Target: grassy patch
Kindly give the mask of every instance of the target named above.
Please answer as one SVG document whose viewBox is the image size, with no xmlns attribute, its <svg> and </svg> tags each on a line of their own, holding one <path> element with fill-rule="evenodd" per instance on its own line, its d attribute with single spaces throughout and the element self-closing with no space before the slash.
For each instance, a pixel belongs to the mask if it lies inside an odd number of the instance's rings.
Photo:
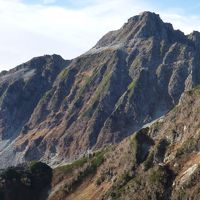
<svg viewBox="0 0 200 200">
<path fill-rule="evenodd" d="M 188 154 L 192 152 L 197 150 L 198 142 L 199 141 L 193 138 L 189 138 L 188 140 L 183 143 L 181 147 L 177 149 L 176 156 L 179 157 L 185 154 Z"/>
<path fill-rule="evenodd" d="M 59 76 L 60 80 L 61 78 L 62 80 L 66 78 L 69 72 L 69 69 L 64 69 L 60 72 Z"/>
<path fill-rule="evenodd" d="M 133 68 L 135 69 L 139 67 L 141 63 L 141 61 L 139 57 L 140 56 L 137 56 L 134 61 L 132 65 Z"/>
<path fill-rule="evenodd" d="M 153 165 L 154 153 L 152 150 L 151 154 L 150 152 L 146 159 L 143 163 L 143 166 L 145 171 L 152 167 Z"/>
<path fill-rule="evenodd" d="M 167 176 L 168 176 L 164 167 L 160 166 L 152 170 L 149 176 L 149 180 L 150 184 L 152 184 L 153 186 L 153 184 L 157 185 L 162 184 L 162 185 L 167 183 Z"/>
<path fill-rule="evenodd" d="M 82 167 L 86 162 L 87 164 L 88 158 L 89 157 L 84 156 L 83 157 L 75 161 L 71 164 L 66 165 L 58 167 L 56 169 L 57 172 L 65 174 L 72 172 L 73 169 L 76 169 Z"/>
<path fill-rule="evenodd" d="M 200 84 L 196 86 L 191 90 L 187 92 L 189 95 L 192 95 L 193 93 L 198 91 L 199 93 L 200 89 Z"/>
<path fill-rule="evenodd" d="M 54 91 L 54 89 L 51 89 L 47 91 L 41 98 L 39 102 L 40 106 L 41 105 L 47 101 L 48 101 L 49 98 L 53 95 Z"/>
<path fill-rule="evenodd" d="M 53 198 L 54 199 L 60 199 L 65 197 L 70 193 L 74 191 L 79 185 L 83 183 L 84 180 L 91 176 L 95 174 L 97 169 L 104 161 L 104 157 L 105 153 L 109 150 L 105 149 L 104 150 L 96 152 L 90 155 L 86 156 L 85 156 L 69 165 L 66 165 L 61 167 L 57 167 L 54 174 L 57 179 L 60 177 L 62 178 L 58 181 L 62 181 L 64 179 L 66 180 L 65 183 L 64 187 L 57 192 Z M 100 184 L 100 181 L 103 181 L 99 179 L 97 184 Z"/>
<path fill-rule="evenodd" d="M 135 86 L 135 82 L 133 80 L 128 86 L 128 90 L 131 90 L 129 91 L 134 90 Z"/>
<path fill-rule="evenodd" d="M 135 87 L 135 81 L 132 81 L 128 86 L 128 93 L 129 99 L 133 96 Z"/>
</svg>

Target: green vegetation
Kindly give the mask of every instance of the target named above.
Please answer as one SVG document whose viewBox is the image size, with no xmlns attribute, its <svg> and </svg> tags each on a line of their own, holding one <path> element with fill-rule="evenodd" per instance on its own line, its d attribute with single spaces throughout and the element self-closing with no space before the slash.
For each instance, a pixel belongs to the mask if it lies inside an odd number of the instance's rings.
<svg viewBox="0 0 200 200">
<path fill-rule="evenodd" d="M 21 175 L 15 168 L 11 167 L 7 169 L 1 174 L 1 178 L 7 180 L 12 181 L 16 181 L 20 179 Z"/>
<path fill-rule="evenodd" d="M 36 161 L 32 161 L 29 166 L 29 169 L 32 175 L 35 176 L 39 176 L 43 175 L 47 173 L 47 174 L 51 174 L 52 169 L 47 165 L 44 163 Z"/>
<path fill-rule="evenodd" d="M 49 166 L 45 164 L 40 162 L 35 161 L 30 163 L 25 165 L 25 163 L 23 166 L 11 167 L 5 170 L 0 173 L 0 198 L 1 200 L 5 198 L 8 199 L 13 199 L 14 196 L 16 200 L 28 199 L 33 200 L 38 199 L 39 196 L 43 190 L 49 186 L 51 182 L 51 178 L 52 170 Z"/>
<path fill-rule="evenodd" d="M 104 159 L 104 154 L 105 154 L 107 150 L 105 148 L 105 150 L 97 152 L 95 155 L 95 156 L 91 163 L 93 167 L 95 170 L 103 163 Z"/>
<path fill-rule="evenodd" d="M 99 99 L 100 95 L 101 95 L 102 91 L 106 91 L 109 87 L 109 82 L 111 77 L 111 73 L 106 73 L 105 71 L 105 75 L 104 75 L 102 80 L 97 88 L 96 92 L 95 90 L 95 95 L 93 99 L 93 103 L 94 102 L 98 99 Z"/>
<path fill-rule="evenodd" d="M 91 101 L 90 105 L 92 105 L 85 111 L 84 116 L 91 117 L 95 107 L 98 105 L 100 97 L 103 96 L 103 92 L 108 90 L 110 84 L 110 80 L 111 74 L 109 73 L 105 73 L 105 74 L 99 85 L 95 91 L 93 96 L 91 97 Z"/>
<path fill-rule="evenodd" d="M 196 86 L 191 90 L 187 92 L 189 95 L 192 95 L 193 93 L 198 91 L 199 93 L 200 89 L 200 84 Z"/>
<path fill-rule="evenodd" d="M 197 90 L 195 91 L 200 90 L 200 84 L 196 86 L 196 88 L 195 86 L 193 90 Z"/>
<path fill-rule="evenodd" d="M 135 164 L 139 164 L 146 160 L 145 159 L 148 155 L 149 148 L 154 144 L 154 142 L 147 134 L 149 130 L 149 128 L 144 128 L 142 129 L 136 133 L 131 137 L 130 138 L 130 143 L 132 151 L 132 153 L 134 157 L 134 162 Z"/>
<path fill-rule="evenodd" d="M 159 166 L 155 168 L 150 172 L 149 179 L 150 184 L 155 185 L 159 185 L 159 184 L 163 185 L 167 184 L 168 175 L 165 169 L 165 167 Z"/>
<path fill-rule="evenodd" d="M 125 173 L 124 172 L 124 180 L 120 180 L 114 184 L 114 186 L 105 194 L 106 198 L 104 199 L 110 199 L 114 200 L 121 199 L 139 199 L 138 196 L 141 199 L 168 199 L 169 191 L 170 188 L 173 181 L 173 177 L 171 175 L 171 171 L 167 168 L 169 167 L 161 166 L 157 166 L 153 168 L 152 167 L 150 171 L 135 170 L 132 176 L 125 176 L 129 172 Z"/>
<path fill-rule="evenodd" d="M 128 85 L 128 91 L 127 89 L 128 92 L 128 96 L 130 100 L 133 96 L 134 94 L 135 85 L 135 81 L 133 81 Z"/>
<path fill-rule="evenodd" d="M 70 173 L 70 177 L 74 177 L 69 181 L 66 181 L 66 184 L 65 182 L 64 187 L 55 194 L 55 198 L 57 199 L 62 196 L 63 197 L 77 188 L 86 178 L 91 176 L 95 174 L 97 169 L 104 161 L 105 152 L 106 153 L 110 150 L 107 148 L 102 150 L 83 157 L 82 158 L 78 160 L 73 162 L 72 164 L 56 168 L 54 171 L 55 171 L 55 176 L 57 177 L 61 177 L 61 179 L 59 181 L 64 179 L 65 175 L 67 178 Z M 103 179 L 99 180 L 96 181 L 96 184 L 101 184 L 101 181 L 105 181 Z"/>
<path fill-rule="evenodd" d="M 69 71 L 69 70 L 70 69 L 66 68 L 62 70 L 59 75 L 58 75 L 61 80 L 65 79 L 68 75 Z"/>
<path fill-rule="evenodd" d="M 145 171 L 149 169 L 153 166 L 154 152 L 155 151 L 153 151 L 149 153 L 146 159 L 143 163 L 143 166 Z"/>
<path fill-rule="evenodd" d="M 189 138 L 188 140 L 183 143 L 181 147 L 177 149 L 176 156 L 179 157 L 183 155 L 185 155 L 193 152 L 194 151 L 198 150 L 198 140 L 197 140 L 193 138 Z"/>
<path fill-rule="evenodd" d="M 77 178 L 77 182 L 81 182 L 84 178 L 92 174 L 96 173 L 97 168 L 103 163 L 104 159 L 104 157 L 105 151 L 98 151 L 100 152 L 96 152 L 94 156 L 88 164 L 88 165 L 84 171 L 81 171 Z"/>
<path fill-rule="evenodd" d="M 62 166 L 56 168 L 56 171 L 59 173 L 65 173 L 63 174 L 71 173 L 74 169 L 81 168 L 84 164 L 88 162 L 89 158 L 87 156 L 83 156 L 83 157 L 75 161 L 71 164 L 66 165 Z"/>
<path fill-rule="evenodd" d="M 176 105 L 172 110 L 173 113 L 177 113 L 178 109 L 178 106 L 180 105 Z"/>
<path fill-rule="evenodd" d="M 54 92 L 54 89 L 50 89 L 52 90 L 48 90 L 42 97 L 39 102 L 40 106 L 41 105 L 47 101 L 48 101 L 48 98 L 52 96 Z"/>
<path fill-rule="evenodd" d="M 130 137 L 130 144 L 133 156 L 133 164 L 136 164 L 137 162 L 137 157 L 138 143 L 136 136 L 132 136 L 134 137 Z"/>
<path fill-rule="evenodd" d="M 117 199 L 121 199 L 119 198 L 124 197 L 124 193 L 125 194 L 131 189 L 135 190 L 139 189 L 140 186 L 142 186 L 142 180 L 145 180 L 138 174 L 133 174 L 135 173 L 130 174 L 129 172 L 125 171 L 121 174 L 121 176 L 118 180 L 113 188 L 112 188 L 105 194 L 108 199 L 116 200 Z"/>
<path fill-rule="evenodd" d="M 101 176 L 97 178 L 96 183 L 97 186 L 101 185 L 105 180 L 107 178 L 103 175 L 101 175 Z"/>
<path fill-rule="evenodd" d="M 33 188 L 37 191 L 40 191 L 42 187 L 43 188 L 47 186 L 47 185 L 51 183 L 52 173 L 52 169 L 47 165 L 45 163 L 34 161 L 35 162 L 31 162 L 29 166 L 29 170 L 31 174 L 31 180 Z"/>
<path fill-rule="evenodd" d="M 135 86 L 135 82 L 133 81 L 128 85 L 128 89 L 129 91 L 134 90 Z"/>
<path fill-rule="evenodd" d="M 141 62 L 141 61 L 139 56 L 137 56 L 134 61 L 132 65 L 133 68 L 135 69 L 139 67 Z"/>
</svg>

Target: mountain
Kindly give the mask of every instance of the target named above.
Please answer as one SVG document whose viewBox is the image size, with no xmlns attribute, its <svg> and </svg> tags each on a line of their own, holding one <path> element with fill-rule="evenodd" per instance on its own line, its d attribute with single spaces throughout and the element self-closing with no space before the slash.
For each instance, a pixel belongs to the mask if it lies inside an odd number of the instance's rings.
<svg viewBox="0 0 200 200">
<path fill-rule="evenodd" d="M 179 101 L 183 93 L 190 90 L 200 83 L 200 73 L 199 52 L 200 33 L 196 32 L 186 35 L 178 30 L 174 30 L 171 24 L 163 22 L 157 14 L 149 12 L 145 12 L 129 19 L 121 29 L 107 33 L 90 51 L 68 62 L 57 55 L 38 57 L 7 72 L 2 72 L 0 76 L 0 154 L 1 168 L 27 161 L 40 160 L 54 166 L 58 164 L 72 161 L 91 151 L 95 151 L 105 146 L 118 143 L 128 136 L 139 130 L 146 124 L 155 120 L 169 112 Z"/>
<path fill-rule="evenodd" d="M 21 167 L 10 168 L 0 173 L 0 196 L 4 200 L 14 200 L 13 195 L 15 196 L 15 200 L 35 199 L 56 200 L 80 200 L 84 199 L 91 200 L 157 200 L 186 200 L 191 199 L 198 200 L 200 196 L 200 169 L 199 165 L 200 161 L 199 145 L 200 137 L 199 131 L 200 123 L 199 117 L 200 103 L 200 85 L 188 91 L 183 94 L 178 104 L 169 112 L 164 116 L 147 125 L 118 144 L 114 145 L 110 145 L 100 150 L 87 154 L 70 164 L 59 166 L 51 170 L 48 166 L 39 162 L 32 162 Z M 24 196 L 20 196 L 22 191 Z M 39 182 L 42 187 L 38 186 Z"/>
</svg>

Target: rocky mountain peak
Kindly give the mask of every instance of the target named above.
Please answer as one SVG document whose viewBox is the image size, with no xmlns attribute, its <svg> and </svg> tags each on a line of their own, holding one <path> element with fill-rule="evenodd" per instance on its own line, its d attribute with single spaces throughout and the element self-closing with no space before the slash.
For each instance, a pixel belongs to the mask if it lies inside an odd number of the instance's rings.
<svg viewBox="0 0 200 200">
<path fill-rule="evenodd" d="M 97 50 L 99 51 L 103 49 L 108 48 L 118 49 L 123 48 L 126 46 L 133 46 L 131 45 L 139 40 L 144 40 L 150 38 L 154 38 L 157 40 L 163 40 L 170 43 L 177 42 L 177 41 L 183 43 L 191 43 L 188 39 L 184 34 L 184 33 L 179 30 L 174 30 L 172 24 L 163 22 L 159 15 L 152 12 L 146 11 L 138 15 L 132 17 L 118 30 L 109 32 L 101 39 L 99 41 L 92 50 L 89 51 L 89 53 L 97 52 Z"/>
<path fill-rule="evenodd" d="M 35 171 L 49 174 L 52 179 L 47 181 L 47 187 L 51 184 L 50 191 L 44 190 L 49 193 L 48 200 L 79 199 L 137 199 L 162 199 L 166 200 L 189 199 L 199 199 L 200 161 L 200 122 L 199 118 L 200 106 L 200 33 L 196 31 L 187 36 L 179 30 L 174 30 L 171 24 L 163 22 L 157 13 L 144 12 L 139 15 L 132 17 L 118 30 L 109 32 L 89 52 L 70 61 L 66 61 L 57 55 L 37 57 L 7 72 L 0 72 L 0 200 L 4 194 L 18 196 L 22 200 L 20 188 L 24 191 L 29 191 L 28 196 L 23 195 L 24 199 L 29 199 L 33 192 L 37 194 L 43 193 L 38 188 L 44 180 Z M 54 166 L 62 165 L 53 169 L 52 177 L 49 168 L 40 163 L 31 162 L 31 167 L 18 164 L 35 160 L 39 160 Z M 1 168 L 5 168 L 15 164 L 17 168 L 11 168 L 1 173 Z M 64 167 L 64 163 L 72 163 Z M 20 187 L 16 187 L 16 182 Z"/>
<path fill-rule="evenodd" d="M 196 31 L 193 31 L 192 33 L 188 35 L 188 38 L 194 42 L 196 47 L 199 49 L 200 47 L 200 32 Z"/>
<path fill-rule="evenodd" d="M 139 23 L 137 22 L 142 21 L 144 23 L 152 23 L 156 22 L 159 23 L 163 23 L 159 15 L 159 14 L 154 13 L 154 12 L 145 11 L 143 12 L 138 15 L 132 17 L 127 20 L 129 21 L 125 24 L 134 23 Z"/>
<path fill-rule="evenodd" d="M 188 90 L 200 83 L 199 52 L 196 47 L 199 33 L 194 33 L 189 37 L 180 31 L 174 30 L 171 24 L 163 22 L 157 14 L 149 12 L 145 12 L 129 19 L 125 25 L 118 30 L 109 32 L 98 42 L 96 46 L 85 54 L 67 62 L 57 55 L 38 57 L 13 69 L 0 77 L 0 122 L 1 141 L 0 146 L 0 161 L 8 157 L 13 158 L 6 161 L 5 165 L 15 164 L 27 160 L 41 160 L 53 164 L 57 162 L 70 161 L 90 149 L 98 149 L 105 145 L 118 142 L 143 126 L 165 114 L 177 104 L 184 91 Z M 9 151 L 4 151 L 4 146 L 8 146 Z"/>
<path fill-rule="evenodd" d="M 174 30 L 174 29 L 171 23 L 167 23 L 162 20 L 159 15 L 153 12 L 146 11 L 141 13 L 140 14 L 129 19 L 127 23 L 123 26 L 123 29 L 129 28 L 130 33 L 133 30 L 131 29 L 136 29 L 135 36 L 137 38 L 141 38 L 146 39 L 150 37 L 153 37 L 161 40 L 165 40 L 171 42 L 178 40 L 184 43 L 187 39 L 187 38 L 184 34 L 184 33 L 179 30 Z"/>
</svg>

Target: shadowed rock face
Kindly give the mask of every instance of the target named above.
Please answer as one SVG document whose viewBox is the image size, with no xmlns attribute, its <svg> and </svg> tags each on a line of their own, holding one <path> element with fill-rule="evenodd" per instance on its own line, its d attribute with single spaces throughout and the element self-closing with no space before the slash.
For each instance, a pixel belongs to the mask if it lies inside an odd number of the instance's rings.
<svg viewBox="0 0 200 200">
<path fill-rule="evenodd" d="M 24 164 L 20 166 L 15 167 L 11 167 L 5 170 L 0 171 L 0 199 L 3 200 L 25 200 L 29 199 L 31 200 L 46 199 L 47 193 L 47 191 L 52 187 L 50 186 L 52 179 L 52 169 L 47 165 L 43 163 L 39 162 L 31 162 L 33 163 Z"/>
<path fill-rule="evenodd" d="M 65 61 L 58 56 L 46 56 L 34 59 L 8 72 L 0 73 L 0 131 L 1 135 L 0 150 L 0 160 L 7 160 L 5 166 L 27 160 L 40 159 L 51 164 L 72 159 L 92 148 L 99 148 L 107 144 L 118 142 L 146 124 L 168 112 L 179 100 L 183 92 L 190 89 L 200 83 L 199 44 L 200 33 L 194 32 L 187 37 L 180 31 L 175 31 L 170 23 L 164 23 L 155 13 L 145 12 L 140 15 L 130 18 L 126 24 L 119 30 L 110 32 L 103 37 L 91 50 L 71 61 Z"/>
</svg>

